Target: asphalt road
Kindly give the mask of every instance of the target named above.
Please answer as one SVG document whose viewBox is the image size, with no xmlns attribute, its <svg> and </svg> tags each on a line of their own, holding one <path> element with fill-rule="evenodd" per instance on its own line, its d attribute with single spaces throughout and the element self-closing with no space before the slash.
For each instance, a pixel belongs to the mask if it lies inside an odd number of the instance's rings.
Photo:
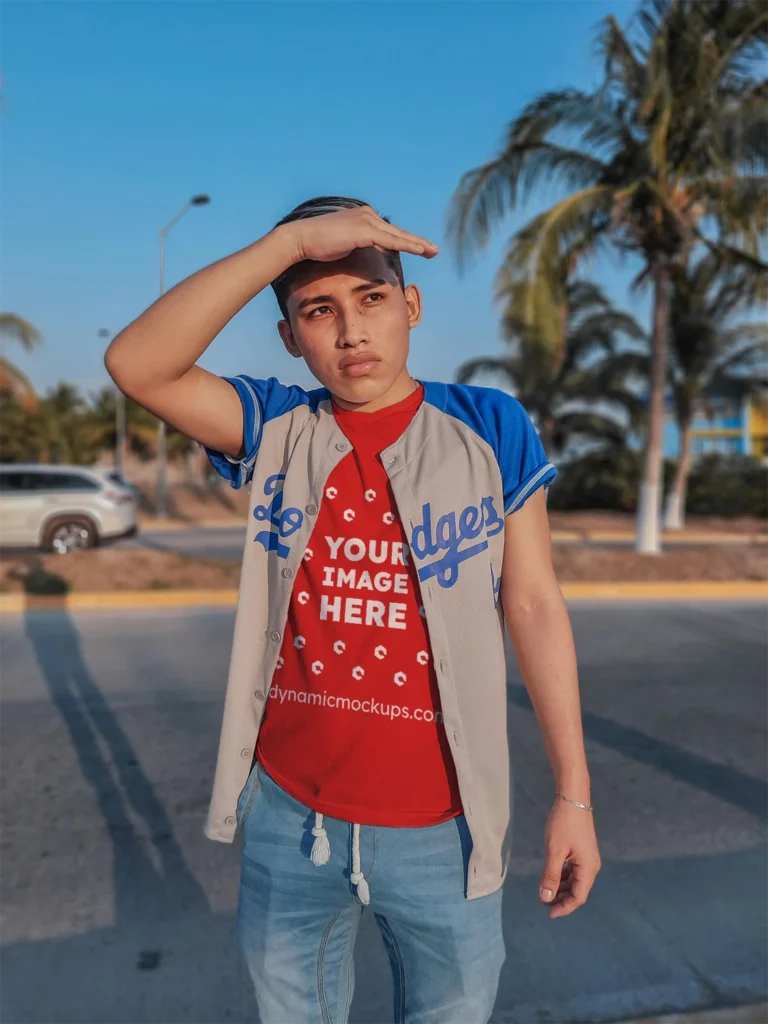
<svg viewBox="0 0 768 1024">
<path fill-rule="evenodd" d="M 252 991 L 234 937 L 240 847 L 210 842 L 202 834 L 216 752 L 233 618 L 230 609 L 115 613 L 34 612 L 4 619 L 1 642 L 2 874 L 2 1021 L 97 1023 L 255 1022 Z M 752 605 L 573 606 L 581 668 L 583 709 L 603 867 L 588 904 L 568 918 L 551 922 L 537 900 L 544 825 L 552 797 L 551 778 L 529 701 L 514 672 L 510 675 L 509 718 L 515 785 L 513 866 L 505 890 L 506 963 L 494 1020 L 500 1022 L 556 1022 L 612 1020 L 703 1005 L 758 1002 L 766 994 L 766 623 L 764 610 Z M 354 1024 L 391 1021 L 389 972 L 376 930 L 368 919 L 359 939 Z"/>
<path fill-rule="evenodd" d="M 137 537 L 118 542 L 120 545 L 136 547 L 151 547 L 177 552 L 202 558 L 241 562 L 245 537 L 245 527 L 209 527 L 203 528 L 191 527 L 177 530 L 159 530 L 143 529 Z"/>
<path fill-rule="evenodd" d="M 244 527 L 192 527 L 177 529 L 152 530 L 151 527 L 144 527 L 138 537 L 118 542 L 122 545 L 151 547 L 179 552 L 197 557 L 241 562 L 245 535 Z M 596 542 L 582 541 L 578 544 L 599 548 L 625 549 L 633 547 L 633 541 L 603 541 Z M 680 547 L 689 547 L 690 543 L 682 539 L 677 543 L 673 540 L 665 540 L 665 549 Z"/>
</svg>

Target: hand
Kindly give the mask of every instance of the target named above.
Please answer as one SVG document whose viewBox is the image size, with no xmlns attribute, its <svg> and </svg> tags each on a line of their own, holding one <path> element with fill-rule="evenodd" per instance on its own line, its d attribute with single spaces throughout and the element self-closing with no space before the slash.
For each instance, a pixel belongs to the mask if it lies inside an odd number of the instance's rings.
<svg viewBox="0 0 768 1024">
<path fill-rule="evenodd" d="M 568 915 L 585 903 L 601 865 L 594 825 L 593 812 L 584 810 L 557 797 L 548 819 L 545 833 L 546 861 L 540 884 L 540 900 L 551 907 L 549 915 L 551 919 Z M 549 898 L 544 890 L 553 894 Z"/>
<path fill-rule="evenodd" d="M 283 227 L 291 232 L 297 262 L 304 260 L 327 262 L 343 259 L 356 249 L 374 247 L 380 250 L 394 250 L 431 258 L 438 254 L 438 247 L 429 241 L 386 222 L 370 207 L 359 207 L 291 222 Z"/>
</svg>

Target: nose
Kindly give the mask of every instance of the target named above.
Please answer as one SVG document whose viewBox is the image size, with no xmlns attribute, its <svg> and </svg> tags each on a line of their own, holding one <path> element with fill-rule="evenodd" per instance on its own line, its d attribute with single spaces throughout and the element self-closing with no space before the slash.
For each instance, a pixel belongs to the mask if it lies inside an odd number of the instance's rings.
<svg viewBox="0 0 768 1024">
<path fill-rule="evenodd" d="M 370 336 L 364 322 L 356 312 L 347 312 L 340 319 L 340 324 L 339 343 L 341 348 L 350 348 L 355 349 L 360 345 L 370 341 Z"/>
</svg>

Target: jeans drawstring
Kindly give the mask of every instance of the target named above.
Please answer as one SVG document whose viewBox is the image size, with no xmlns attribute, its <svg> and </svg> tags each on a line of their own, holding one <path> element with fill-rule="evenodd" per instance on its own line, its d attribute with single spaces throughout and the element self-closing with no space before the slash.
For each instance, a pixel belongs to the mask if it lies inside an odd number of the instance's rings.
<svg viewBox="0 0 768 1024">
<path fill-rule="evenodd" d="M 370 887 L 361 869 L 360 838 L 360 824 L 353 824 L 352 851 L 352 870 L 350 876 L 351 883 L 356 887 L 358 897 L 363 905 L 368 905 L 370 901 Z M 315 866 L 322 866 L 328 863 L 330 859 L 330 843 L 327 832 L 323 825 L 324 815 L 316 811 L 315 816 L 315 824 L 311 831 L 314 838 L 310 859 Z"/>
</svg>

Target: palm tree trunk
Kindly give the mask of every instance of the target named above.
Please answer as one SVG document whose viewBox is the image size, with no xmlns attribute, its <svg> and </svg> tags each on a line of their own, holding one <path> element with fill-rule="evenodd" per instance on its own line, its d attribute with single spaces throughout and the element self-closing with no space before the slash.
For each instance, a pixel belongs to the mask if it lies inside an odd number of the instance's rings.
<svg viewBox="0 0 768 1024">
<path fill-rule="evenodd" d="M 681 437 L 680 456 L 676 470 L 672 491 L 668 496 L 665 512 L 665 529 L 670 530 L 682 530 L 684 526 L 686 494 L 691 461 L 691 426 L 689 420 L 680 424 Z"/>
<path fill-rule="evenodd" d="M 663 457 L 663 437 L 665 413 L 665 398 L 667 367 L 667 334 L 669 303 L 669 271 L 661 258 L 653 263 L 654 293 L 653 326 L 651 353 L 649 418 L 644 472 L 638 509 L 636 548 L 638 552 L 646 554 L 657 554 L 661 551 L 659 524 L 660 515 Z"/>
</svg>

